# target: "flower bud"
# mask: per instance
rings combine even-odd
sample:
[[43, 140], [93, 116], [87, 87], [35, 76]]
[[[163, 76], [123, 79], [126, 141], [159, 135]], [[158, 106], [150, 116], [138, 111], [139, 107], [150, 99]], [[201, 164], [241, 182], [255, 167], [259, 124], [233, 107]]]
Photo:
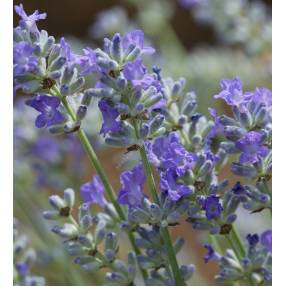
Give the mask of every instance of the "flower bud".
[[66, 66], [64, 69], [62, 80], [62, 84], [70, 84], [70, 83], [76, 72], [76, 69], [74, 67]]
[[124, 61], [126, 62], [133, 61], [139, 56], [141, 51], [140, 48], [134, 45], [130, 45], [127, 51], [126, 50], [126, 55]]
[[155, 116], [152, 120], [150, 124], [150, 133], [152, 134], [156, 132], [161, 126], [162, 125], [165, 118], [163, 115], [159, 114]]
[[61, 52], [61, 48], [59, 44], [55, 44], [57, 45], [53, 45], [53, 47], [49, 55], [48, 60], [48, 65], [49, 65], [55, 60], [58, 58], [59, 58]]
[[242, 114], [241, 112], [239, 117], [241, 124], [247, 128], [251, 128], [252, 124], [253, 124], [253, 120], [251, 114], [250, 115], [249, 111], [245, 110]]
[[92, 225], [92, 217], [88, 215], [86, 215], [82, 217], [80, 221], [80, 225], [82, 229], [86, 232]]
[[84, 95], [82, 99], [82, 105], [84, 105], [89, 106], [92, 98], [98, 96], [98, 89], [94, 88], [89, 88], [84, 91]]
[[83, 105], [80, 105], [82, 106], [78, 106], [80, 107], [78, 108], [76, 116], [77, 116], [77, 120], [82, 121], [85, 117], [87, 113], [87, 107]]
[[115, 250], [117, 246], [117, 237], [115, 233], [113, 232], [111, 232], [106, 235], [105, 243], [105, 247], [106, 251], [108, 249]]
[[256, 170], [253, 166], [249, 165], [245, 165], [235, 162], [233, 162], [231, 166], [231, 169], [233, 173], [239, 176], [243, 176], [252, 178], [256, 176], [257, 174]]
[[143, 140], [144, 139], [148, 137], [149, 131], [150, 129], [148, 124], [144, 123], [143, 122], [140, 128], [140, 132], [139, 130], [140, 136]]
[[162, 94], [158, 93], [156, 94], [152, 96], [151, 96], [144, 101], [144, 104], [145, 108], [148, 108], [154, 105], [160, 101], [163, 97]]
[[50, 204], [54, 209], [59, 210], [65, 207], [66, 206], [64, 200], [57, 195], [53, 195], [49, 197], [49, 202]]
[[43, 217], [48, 220], [56, 220], [60, 218], [60, 216], [59, 211], [54, 210], [52, 211], [44, 211], [43, 213]]
[[85, 247], [90, 248], [94, 247], [93, 246], [93, 239], [91, 235], [89, 234], [85, 235], [79, 235], [78, 237], [78, 241], [81, 242], [79, 243]]
[[52, 229], [53, 232], [64, 238], [72, 239], [73, 238], [77, 237], [78, 233], [78, 229], [72, 224], [64, 224], [64, 226], [63, 227], [55, 226]]
[[56, 80], [60, 78], [62, 74], [61, 71], [57, 70], [55, 71], [51, 71], [53, 72], [49, 73], [49, 78], [54, 79], [52, 80]]
[[62, 68], [66, 62], [66, 58], [62, 57], [58, 57], [60, 58], [55, 59], [51, 64], [49, 68], [51, 70], [49, 71], [54, 71], [58, 70]]
[[126, 283], [128, 283], [127, 279], [120, 273], [116, 272], [112, 272], [110, 273], [106, 273], [106, 280], [110, 282], [117, 283], [119, 284], [117, 285], [126, 285]]
[[81, 88], [82, 88], [85, 82], [85, 81], [84, 77], [78, 77], [80, 78], [76, 78], [78, 79], [70, 85], [70, 90], [71, 94], [72, 94], [76, 92]]
[[104, 263], [98, 260], [95, 260], [95, 261], [85, 264], [81, 265], [84, 270], [88, 272], [94, 271], [98, 271], [101, 267], [102, 269], [103, 264]]
[[123, 55], [122, 46], [122, 41], [121, 37], [119, 33], [117, 33], [113, 36], [112, 43], [112, 51], [111, 49], [112, 56], [117, 62], [121, 63]]
[[174, 246], [174, 249], [175, 253], [179, 253], [181, 250], [185, 242], [183, 238], [182, 237], [178, 237], [175, 242], [173, 248]]
[[95, 258], [92, 256], [78, 256], [80, 257], [76, 257], [74, 261], [75, 265], [76, 264], [82, 265], [90, 263], [95, 261]]
[[213, 166], [212, 162], [209, 160], [207, 160], [201, 167], [199, 170], [197, 175], [199, 176], [197, 177], [202, 177], [206, 175], [206, 174], [210, 172]]
[[72, 208], [75, 202], [75, 194], [73, 190], [74, 189], [69, 188], [65, 190], [64, 193], [64, 199], [65, 203], [68, 207]]
[[180, 268], [181, 275], [183, 276], [184, 281], [185, 281], [189, 280], [192, 276], [195, 270], [195, 266], [192, 264], [188, 265], [182, 265]]
[[46, 41], [44, 45], [43, 44], [43, 49], [42, 51], [43, 55], [48, 56], [49, 53], [50, 55], [50, 52], [53, 47], [55, 43], [55, 38], [53, 36], [49, 36]]

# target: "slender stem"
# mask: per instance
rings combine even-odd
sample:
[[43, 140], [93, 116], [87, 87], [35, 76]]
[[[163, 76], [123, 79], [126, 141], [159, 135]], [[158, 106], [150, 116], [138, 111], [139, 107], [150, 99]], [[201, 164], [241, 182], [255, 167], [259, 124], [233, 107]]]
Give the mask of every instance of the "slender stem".
[[146, 151], [144, 146], [143, 145], [140, 149], [140, 154], [143, 164], [145, 172], [147, 175], [147, 181], [153, 201], [157, 204], [160, 205], [160, 201], [157, 192], [154, 178], [152, 174], [152, 170], [147, 158]]
[[120, 218], [123, 220], [125, 219], [125, 216], [123, 211], [116, 199], [116, 197], [111, 185], [99, 161], [95, 152], [94, 151], [92, 146], [85, 133], [81, 128], [78, 132], [78, 136], [83, 146], [91, 161], [93, 166], [97, 172], [97, 173], [101, 179], [102, 182], [105, 187], [106, 192], [108, 197], [114, 206]]
[[[162, 227], [160, 228], [161, 236], [163, 239], [167, 249], [168, 259], [169, 257], [169, 262], [171, 266], [176, 286], [181, 286], [185, 285], [183, 279], [182, 279], [179, 267], [176, 257], [171, 238], [168, 229], [168, 227]], [[147, 183], [152, 197], [155, 202], [159, 205], [160, 205], [160, 201], [157, 193], [155, 181], [153, 176], [152, 169], [149, 163], [144, 145], [140, 149], [140, 153], [143, 164], [144, 169], [147, 179]], [[133, 117], [132, 121], [133, 127], [134, 127], [137, 138], [139, 139], [139, 132], [137, 122]]]
[[244, 246], [240, 238], [240, 236], [235, 226], [233, 225], [231, 232], [231, 234], [235, 241], [236, 246], [237, 244], [238, 251], [240, 254], [241, 258], [245, 256], [246, 254]]
[[71, 214], [70, 214], [68, 218], [71, 223], [78, 228], [80, 228], [79, 224], [77, 222]]
[[[242, 242], [239, 234], [237, 230], [233, 224], [233, 227], [229, 235], [226, 236], [226, 238], [239, 259], [241, 259], [246, 256], [246, 252]], [[256, 284], [249, 275], [247, 278], [248, 285], [252, 286], [256, 286]]]
[[[117, 202], [115, 193], [102, 166], [85, 132], [81, 128], [77, 132], [78, 137], [92, 164], [100, 178], [105, 188], [107, 196], [112, 203], [116, 210], [121, 220], [126, 220], [125, 215], [121, 207]], [[53, 88], [52, 90], [61, 100], [66, 110], [74, 122], [76, 119], [76, 115], [74, 111], [69, 104], [65, 97], [63, 97], [57, 88]], [[140, 255], [141, 253], [140, 249], [136, 246], [134, 237], [132, 233], [128, 232], [128, 237], [130, 241], [132, 247], [137, 255]], [[139, 267], [145, 282], [148, 276], [147, 271]]]
[[181, 286], [185, 285], [185, 284], [182, 278], [179, 267], [177, 261], [175, 252], [173, 246], [172, 242], [168, 229], [168, 227], [160, 227], [161, 235], [163, 238], [166, 246], [170, 264], [172, 269], [176, 286]]

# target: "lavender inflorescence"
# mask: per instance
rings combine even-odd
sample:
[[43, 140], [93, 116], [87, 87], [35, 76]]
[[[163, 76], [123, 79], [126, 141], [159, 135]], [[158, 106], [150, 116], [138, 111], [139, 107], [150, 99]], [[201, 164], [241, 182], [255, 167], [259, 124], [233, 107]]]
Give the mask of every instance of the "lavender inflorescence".
[[[36, 12], [28, 17], [22, 5], [14, 8], [21, 18], [19, 26], [14, 29], [14, 86], [31, 96], [25, 103], [40, 113], [34, 122], [37, 128], [47, 127], [52, 134], [77, 133], [97, 172], [91, 181], [81, 185], [80, 193], [84, 202], [78, 209], [78, 219], [74, 218], [75, 195], [73, 189], [65, 189], [63, 198], [57, 195], [51, 196], [49, 200], [52, 209], [42, 213], [45, 219], [58, 222], [51, 230], [61, 238], [68, 253], [75, 258], [74, 262], [88, 272], [107, 268], [104, 285], [136, 285], [140, 271], [145, 285], [183, 285], [191, 278], [195, 268], [193, 264], [180, 265], [175, 258], [185, 244], [183, 238], [179, 237], [173, 242], [168, 240], [168, 230], [186, 220], [195, 230], [204, 230], [215, 240], [218, 236], [233, 242], [232, 249], [227, 249], [224, 254], [207, 244], [208, 253], [204, 260], [217, 259], [221, 272], [215, 277], [218, 282], [248, 281], [253, 286], [262, 282], [271, 283], [271, 232], [263, 233], [260, 238], [256, 235], [247, 236], [248, 245], [242, 245], [234, 226], [238, 214], [237, 210], [241, 206], [253, 213], [271, 208], [271, 192], [269, 184], [271, 177], [271, 90], [260, 88], [250, 92], [244, 92], [239, 78], [221, 80], [221, 91], [214, 97], [224, 100], [231, 110], [233, 115], [218, 115], [216, 110], [209, 109], [211, 117], [197, 112], [198, 103], [194, 91], [185, 91], [185, 79], [175, 80], [163, 77], [160, 68], [154, 66], [150, 72], [143, 62], [143, 58], [154, 54], [155, 49], [145, 45], [143, 30], [132, 31], [123, 36], [117, 33], [110, 39], [105, 38], [103, 48], [84, 49], [83, 55], [75, 54], [63, 37], [59, 43], [45, 31], [39, 31], [36, 22], [47, 16]], [[120, 176], [121, 187], [116, 198], [111, 187], [83, 130], [84, 120], [96, 99], [102, 116], [101, 135], [109, 146], [125, 148], [126, 152], [138, 152], [141, 158], [132, 169], [124, 172]], [[120, 245], [119, 235], [126, 232], [134, 250], [127, 253], [127, 262], [122, 261], [118, 253]], [[229, 163], [232, 174], [242, 177], [231, 188], [227, 179], [220, 179]], [[94, 85], [88, 87], [84, 80], [87, 74], [95, 77]], [[103, 211], [93, 214], [91, 208], [96, 203]], [[155, 181], [153, 175], [156, 171], [159, 177], [159, 185]], [[143, 189], [147, 181], [149, 189], [148, 196]]]
[[36, 251], [32, 248], [29, 247], [29, 238], [24, 234], [20, 234], [18, 227], [19, 227], [17, 219], [14, 219], [13, 232], [13, 238], [14, 246], [13, 250], [14, 268], [13, 281], [13, 285], [18, 286], [45, 286], [45, 279], [42, 277], [31, 274], [31, 266], [35, 263], [36, 259]]
[[218, 261], [220, 269], [220, 273], [215, 277], [216, 281], [222, 282], [226, 282], [251, 279], [256, 285], [264, 281], [267, 285], [271, 285], [272, 276], [271, 278], [272, 246], [272, 230], [267, 230], [259, 236], [258, 234], [248, 234], [245, 240], [247, 241], [246, 254], [242, 257], [237, 256], [232, 249], [227, 249], [223, 255], [216, 253], [211, 245], [205, 245], [208, 251], [205, 257], [205, 261], [214, 260]]

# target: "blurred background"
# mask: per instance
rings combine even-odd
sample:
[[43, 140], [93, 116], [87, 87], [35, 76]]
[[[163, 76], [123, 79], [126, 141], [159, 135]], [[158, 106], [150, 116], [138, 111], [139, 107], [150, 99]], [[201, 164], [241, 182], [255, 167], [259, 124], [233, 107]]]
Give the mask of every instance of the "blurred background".
[[[228, 112], [220, 101], [214, 101], [213, 96], [219, 89], [219, 81], [223, 78], [240, 76], [247, 91], [259, 86], [271, 87], [271, 1], [223, 0], [126, 0], [119, 1], [103, 0], [75, 0], [47, 1], [27, 0], [13, 2], [16, 4], [23, 3], [26, 12], [30, 14], [36, 9], [42, 12], [47, 12], [48, 16], [46, 20], [39, 22], [39, 27], [58, 39], [64, 36], [79, 53], [86, 46], [93, 48], [102, 47], [102, 38], [111, 36], [116, 32], [124, 33], [137, 28], [144, 30], [148, 42], [157, 49], [156, 56], [145, 63], [151, 68], [154, 63], [162, 69], [162, 75], [166, 77], [170, 76], [176, 78], [185, 77], [187, 81], [187, 90], [192, 90], [196, 92], [202, 112], [208, 114], [207, 107], [215, 107], [221, 112]], [[98, 274], [86, 273], [72, 262], [72, 258], [68, 257], [55, 236], [49, 232], [51, 227], [42, 219], [41, 212], [48, 208], [47, 197], [53, 193], [62, 193], [65, 188], [72, 187], [79, 194], [79, 187], [93, 176], [93, 171], [75, 136], [53, 137], [44, 130], [38, 130], [33, 125], [35, 114], [23, 105], [24, 95], [18, 93], [14, 100], [14, 215], [20, 220], [23, 231], [29, 235], [31, 243], [39, 253], [38, 262], [34, 268], [34, 272], [46, 278], [48, 286], [68, 285], [75, 286], [100, 285]], [[213, 286], [213, 275], [218, 271], [214, 263], [203, 264], [205, 234], [193, 231], [190, 225], [183, 223], [173, 229], [173, 237], [182, 234], [186, 241], [186, 250], [181, 253], [180, 261], [194, 263], [198, 268], [189, 285]], [[99, 156], [115, 189], [120, 189], [119, 174], [135, 159], [133, 154], [124, 155], [125, 150], [115, 149], [107, 149], [98, 133], [102, 122], [95, 104], [93, 111], [89, 114], [84, 126], [94, 146], [98, 150]], [[242, 210], [239, 226], [242, 233], [259, 231], [271, 223], [262, 213], [253, 215], [253, 220], [246, 225], [243, 221], [244, 214]], [[226, 169], [225, 174], [233, 183], [236, 179]], [[15, 14], [14, 25], [16, 26], [19, 19]], [[125, 255], [125, 249], [120, 250]]]

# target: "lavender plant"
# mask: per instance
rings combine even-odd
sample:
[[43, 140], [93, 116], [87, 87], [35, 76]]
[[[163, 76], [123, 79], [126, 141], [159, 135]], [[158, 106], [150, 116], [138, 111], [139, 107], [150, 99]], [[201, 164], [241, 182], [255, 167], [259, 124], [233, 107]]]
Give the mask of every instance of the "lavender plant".
[[[182, 265], [177, 257], [184, 244], [184, 238], [178, 237], [173, 240], [169, 231], [185, 219], [194, 229], [204, 231], [211, 244], [207, 244], [208, 253], [204, 258], [206, 262], [211, 259], [218, 261], [221, 272], [215, 277], [217, 282], [244, 283], [248, 285], [271, 284], [271, 230], [267, 230], [260, 237], [256, 234], [247, 236], [247, 244], [243, 243], [235, 226], [238, 215], [238, 208], [242, 207], [249, 211], [249, 216], [257, 212], [271, 210], [271, 91], [265, 88], [259, 88], [246, 93], [239, 78], [221, 80], [221, 91], [214, 97], [225, 101], [233, 115], [218, 115], [215, 109], [209, 109], [210, 114], [204, 115], [197, 111], [198, 104], [195, 93], [185, 90], [186, 79], [164, 78], [158, 65], [149, 70], [144, 64], [144, 59], [155, 53], [155, 49], [145, 44], [144, 33], [140, 30], [133, 30], [123, 36], [116, 32], [111, 39], [103, 38], [103, 48], [84, 49], [82, 54], [76, 54], [63, 37], [59, 42], [45, 31], [38, 29], [37, 21], [47, 18], [46, 14], [36, 11], [31, 15], [27, 15], [21, 4], [14, 9], [21, 19], [14, 31], [14, 90], [20, 89], [29, 97], [25, 104], [38, 112], [35, 121], [35, 127], [46, 129], [55, 136], [75, 133], [95, 170], [96, 174], [90, 181], [82, 185], [79, 191], [83, 201], [76, 210], [75, 205], [75, 191], [66, 188], [62, 196], [54, 195], [48, 199], [52, 209], [43, 212], [43, 217], [54, 222], [52, 232], [61, 238], [69, 255], [75, 257], [74, 262], [86, 271], [99, 271], [106, 268], [104, 285], [114, 286], [147, 285], [185, 285], [192, 276], [196, 267], [192, 264]], [[97, 102], [102, 118], [102, 125], [99, 133], [110, 148], [123, 147], [127, 153], [133, 152], [138, 154], [139, 159], [131, 169], [123, 172], [120, 177], [121, 189], [115, 192], [85, 131], [85, 119], [94, 107], [93, 101]], [[123, 244], [120, 240], [121, 235], [129, 238], [130, 248], [124, 259], [119, 254]], [[226, 171], [229, 166], [234, 175], [242, 177], [230, 188]], [[86, 77], [92, 77], [95, 82], [87, 84]], [[93, 205], [97, 205], [101, 210], [94, 211]], [[149, 192], [143, 191], [146, 183]]]
[[18, 286], [45, 286], [45, 278], [31, 274], [31, 265], [35, 262], [36, 258], [36, 253], [34, 249], [28, 247], [28, 238], [25, 234], [21, 234], [18, 229], [18, 221], [14, 218], [13, 233], [13, 237], [14, 247], [13, 251], [14, 261], [13, 285]]

